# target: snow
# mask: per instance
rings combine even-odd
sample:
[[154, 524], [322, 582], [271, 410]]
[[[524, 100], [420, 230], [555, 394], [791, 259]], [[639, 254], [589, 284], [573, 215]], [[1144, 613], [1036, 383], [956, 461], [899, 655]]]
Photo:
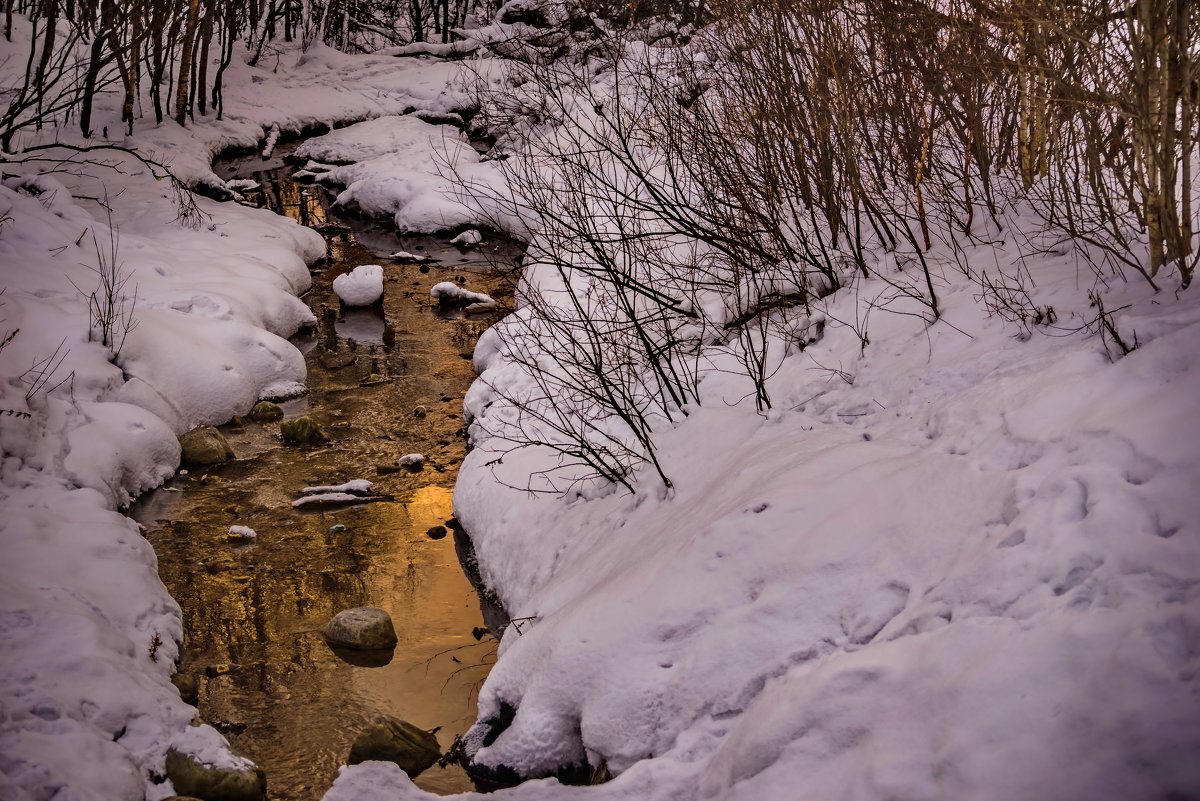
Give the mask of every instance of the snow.
[[370, 216], [391, 217], [400, 233], [428, 233], [480, 223], [485, 219], [482, 209], [457, 189], [452, 178], [456, 175], [491, 185], [499, 180], [499, 172], [490, 163], [481, 163], [479, 155], [455, 126], [431, 124], [411, 115], [383, 117], [354, 125], [308, 141], [297, 150], [297, 157], [344, 164], [312, 176], [319, 181], [344, 187], [335, 203]]
[[201, 764], [222, 769], [243, 771], [253, 769], [255, 763], [231, 753], [227, 742], [221, 734], [209, 725], [187, 726], [173, 741], [172, 748], [180, 753], [191, 756]]
[[[844, 291], [827, 300], [825, 337], [783, 362], [771, 385], [783, 394], [769, 414], [756, 415], [735, 375], [714, 371], [701, 382], [707, 402], [675, 428], [658, 433], [659, 456], [675, 487], [596, 497], [531, 496], [511, 489], [555, 461], [537, 450], [511, 451], [486, 433], [514, 411], [496, 392], [523, 385], [500, 340], [505, 322], [481, 340], [475, 359], [483, 374], [465, 400], [474, 443], [455, 491], [455, 513], [472, 537], [483, 576], [513, 616], [535, 618], [518, 633], [510, 627], [481, 695], [480, 720], [508, 705], [518, 710], [514, 724], [486, 747], [473, 735], [477, 761], [537, 773], [574, 760], [606, 765], [619, 779], [584, 793], [602, 798], [1105, 798], [1148, 798], [1200, 790], [1200, 766], [1183, 756], [1200, 744], [1200, 716], [1193, 684], [1200, 656], [1189, 644], [1200, 616], [1200, 502], [1190, 489], [1200, 471], [1192, 419], [1200, 383], [1200, 301], [1186, 294], [1171, 300], [1132, 283], [1111, 290], [1110, 307], [1131, 304], [1119, 323], [1143, 345], [1115, 363], [1098, 336], [1023, 335], [980, 309], [969, 281], [957, 281], [942, 291], [946, 326], [887, 314], [874, 321], [865, 352], [852, 328], [832, 321], [855, 319], [856, 292]], [[1075, 321], [1095, 316], [1078, 292], [1073, 265], [1048, 261], [1032, 268], [1047, 299]], [[883, 288], [864, 282], [857, 291], [867, 297]]]
[[399, 457], [399, 458], [397, 463], [401, 466], [419, 466], [426, 460], [423, 454], [411, 453]]
[[349, 306], [369, 306], [379, 301], [383, 294], [383, 269], [380, 265], [368, 265], [356, 266], [352, 271], [334, 278], [332, 288], [342, 302]]
[[451, 244], [459, 245], [463, 247], [477, 245], [483, 240], [482, 234], [476, 229], [470, 229], [461, 233], [457, 236], [451, 239]]
[[229, 527], [227, 534], [230, 538], [251, 539], [258, 537], [256, 531], [249, 527], [241, 525], [233, 525]]
[[370, 492], [373, 485], [371, 481], [363, 479], [355, 479], [338, 485], [318, 486], [304, 487], [301, 493], [308, 494], [337, 493], [366, 494]]
[[363, 500], [360, 494], [345, 492], [327, 492], [307, 495], [293, 501], [291, 505], [296, 508], [298, 508], [309, 505], [318, 505], [330, 503], [346, 503], [355, 502]]
[[467, 312], [489, 311], [495, 309], [497, 305], [493, 298], [485, 294], [470, 291], [452, 282], [447, 281], [436, 284], [431, 288], [430, 295], [441, 303], [448, 304], [464, 305]]

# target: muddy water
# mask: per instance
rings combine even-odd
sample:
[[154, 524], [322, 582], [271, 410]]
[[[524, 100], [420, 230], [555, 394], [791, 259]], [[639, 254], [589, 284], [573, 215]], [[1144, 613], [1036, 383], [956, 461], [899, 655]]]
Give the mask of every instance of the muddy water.
[[[329, 236], [330, 263], [314, 271], [314, 288], [305, 298], [321, 320], [317, 330], [295, 340], [307, 359], [309, 395], [282, 404], [287, 417], [312, 416], [333, 440], [325, 447], [298, 449], [281, 446], [277, 423], [222, 427], [238, 458], [228, 465], [181, 474], [140, 503], [134, 512], [157, 551], [161, 577], [183, 608], [186, 636], [182, 671], [199, 679], [199, 716], [226, 734], [235, 749], [265, 768], [271, 800], [310, 801], [327, 790], [358, 732], [382, 713], [437, 731], [443, 749], [474, 720], [476, 693], [495, 655], [495, 638], [486, 633], [480, 599], [460, 567], [462, 536], [431, 539], [426, 532], [452, 517], [451, 492], [465, 449], [460, 403], [473, 377], [469, 356], [477, 336], [503, 312], [471, 317], [441, 311], [430, 304], [429, 289], [437, 281], [464, 279], [468, 288], [492, 294], [505, 306], [512, 298], [492, 264], [510, 261], [516, 249], [505, 243], [489, 243], [480, 251], [450, 247], [444, 238], [399, 238], [378, 227], [331, 217], [321, 188], [298, 186], [285, 178], [268, 186], [262, 202], [309, 224], [345, 223], [355, 232]], [[320, 635], [325, 623], [340, 609], [364, 605], [380, 606], [392, 614], [400, 641], [390, 662], [380, 666], [331, 650]], [[322, 511], [297, 511], [290, 504], [304, 486], [340, 483], [364, 477], [395, 500]], [[340, 311], [329, 285], [335, 276], [365, 262], [385, 265], [383, 308]], [[224, 174], [273, 180], [291, 172], [277, 158], [270, 164], [253, 157], [222, 164]], [[472, 789], [462, 769], [433, 767], [415, 780], [426, 789], [444, 793]], [[427, 271], [379, 258], [398, 249], [437, 257]], [[231, 524], [248, 525], [259, 534], [251, 544], [232, 544], [225, 535]], [[427, 455], [425, 468], [415, 473], [395, 469], [397, 457], [413, 452]], [[207, 666], [236, 665], [230, 672], [209, 678]]]

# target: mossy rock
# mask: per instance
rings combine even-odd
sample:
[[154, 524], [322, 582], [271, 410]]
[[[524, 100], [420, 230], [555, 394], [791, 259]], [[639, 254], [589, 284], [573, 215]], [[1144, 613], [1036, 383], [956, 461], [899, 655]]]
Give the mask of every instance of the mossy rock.
[[222, 433], [212, 426], [199, 426], [180, 437], [181, 453], [181, 463], [191, 466], [205, 466], [219, 464], [234, 458], [234, 454], [228, 442]]
[[435, 763], [440, 756], [440, 750], [436, 737], [431, 733], [404, 721], [389, 717], [381, 717], [370, 727], [358, 736], [351, 747], [348, 763], [352, 765], [367, 761], [389, 761], [399, 766], [410, 778], [414, 778]]
[[327, 434], [311, 418], [303, 417], [281, 423], [280, 430], [284, 444], [297, 446], [312, 445], [322, 445], [329, 441]]
[[199, 798], [205, 801], [264, 801], [266, 793], [265, 773], [258, 766], [242, 769], [236, 769], [204, 764], [192, 756], [170, 749], [166, 756], [166, 772], [177, 793], [182, 796]]
[[257, 403], [252, 409], [249, 414], [249, 418], [256, 422], [274, 422], [282, 419], [284, 415], [282, 408], [278, 404], [264, 400]]

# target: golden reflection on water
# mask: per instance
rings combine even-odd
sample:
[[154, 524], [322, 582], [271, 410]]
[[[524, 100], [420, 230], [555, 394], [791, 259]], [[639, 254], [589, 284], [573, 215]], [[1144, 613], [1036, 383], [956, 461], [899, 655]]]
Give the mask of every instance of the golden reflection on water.
[[[329, 287], [333, 277], [362, 263], [379, 263], [380, 249], [422, 249], [443, 259], [428, 270], [386, 262], [383, 308], [356, 314], [381, 317], [381, 322], [322, 319], [319, 330], [300, 344], [307, 352], [309, 395], [283, 404], [287, 417], [309, 415], [326, 428], [333, 442], [312, 450], [281, 447], [277, 423], [223, 427], [239, 459], [223, 466], [176, 477], [169, 488], [149, 495], [134, 511], [159, 555], [160, 576], [183, 609], [186, 637], [182, 672], [199, 677], [199, 716], [225, 733], [235, 748], [267, 770], [269, 798], [281, 801], [313, 801], [326, 791], [357, 733], [379, 714], [392, 715], [437, 733], [444, 748], [474, 720], [476, 693], [496, 652], [492, 636], [477, 640], [471, 632], [484, 624], [478, 598], [460, 566], [453, 535], [434, 541], [425, 532], [452, 517], [452, 489], [464, 451], [460, 403], [473, 378], [469, 357], [474, 341], [494, 318], [448, 319], [429, 307], [428, 287], [467, 272], [470, 287], [504, 298], [503, 281], [480, 272], [487, 260], [476, 252], [459, 251], [432, 237], [401, 240], [375, 232], [367, 249], [353, 236], [336, 236], [330, 243], [335, 262], [319, 273], [306, 300], [317, 311], [338, 305]], [[380, 606], [392, 615], [399, 640], [390, 663], [373, 668], [351, 653], [349, 662], [326, 644], [320, 631], [337, 611], [360, 605]], [[293, 509], [290, 502], [305, 485], [338, 483], [363, 477], [396, 500], [322, 511]], [[416, 779], [419, 786], [442, 793], [472, 789], [462, 770], [433, 768]], [[409, 451], [427, 455], [427, 468], [417, 473], [376, 471]], [[309, 202], [296, 185], [284, 181], [274, 197], [297, 217]], [[259, 536], [249, 544], [230, 543], [225, 532], [234, 523], [251, 526]], [[227, 675], [206, 678], [205, 667], [229, 663], [238, 667]], [[351, 363], [329, 368], [320, 342]], [[411, 414], [418, 404], [429, 410], [423, 418]]]

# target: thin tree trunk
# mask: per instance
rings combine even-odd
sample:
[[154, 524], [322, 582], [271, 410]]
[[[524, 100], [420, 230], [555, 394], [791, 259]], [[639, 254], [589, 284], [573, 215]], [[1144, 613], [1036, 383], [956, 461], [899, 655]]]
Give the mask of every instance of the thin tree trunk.
[[177, 123], [181, 126], [185, 125], [189, 104], [189, 92], [191, 80], [191, 74], [199, 12], [199, 0], [189, 0], [189, 4], [176, 87], [176, 109], [175, 118]]

